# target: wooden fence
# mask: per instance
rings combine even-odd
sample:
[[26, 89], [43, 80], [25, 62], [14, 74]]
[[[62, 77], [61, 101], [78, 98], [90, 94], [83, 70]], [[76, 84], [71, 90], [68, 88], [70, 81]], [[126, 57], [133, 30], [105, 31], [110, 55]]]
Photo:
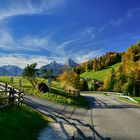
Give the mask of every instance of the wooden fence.
[[78, 90], [67, 90], [65, 91], [69, 94], [67, 95], [74, 96], [75, 97], [80, 96], [80, 91]]
[[7, 84], [1, 83], [0, 84], [0, 108], [6, 107], [7, 106], [12, 109], [15, 104], [18, 108], [22, 106], [22, 103], [24, 99], [23, 97], [24, 95], [23, 91], [19, 90], [17, 90], [12, 87], [6, 83]]

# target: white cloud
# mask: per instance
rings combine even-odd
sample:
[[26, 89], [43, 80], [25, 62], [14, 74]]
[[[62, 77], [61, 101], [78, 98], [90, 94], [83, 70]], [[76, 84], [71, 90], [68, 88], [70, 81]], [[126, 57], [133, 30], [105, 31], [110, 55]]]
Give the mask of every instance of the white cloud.
[[9, 31], [5, 30], [0, 31], [0, 48], [7, 50], [13, 50], [20, 51], [24, 50], [29, 51], [38, 51], [42, 49], [48, 51], [53, 52], [57, 52], [62, 55], [63, 54], [65, 54], [65, 50], [68, 46], [72, 51], [77, 45], [78, 44], [83, 44], [84, 46], [85, 42], [87, 45], [90, 41], [91, 43], [95, 37], [95, 32], [94, 34], [93, 28], [86, 28], [81, 31], [77, 33], [77, 32], [73, 35], [72, 39], [65, 39], [64, 42], [58, 43], [57, 41], [53, 41], [53, 36], [47, 35], [42, 36], [41, 33], [37, 35], [34, 36], [26, 35], [18, 39], [13, 36]]
[[23, 68], [28, 64], [35, 63], [35, 61], [38, 65], [38, 68], [51, 62], [52, 60], [53, 62], [53, 59], [48, 57], [42, 56], [37, 56], [27, 55], [29, 56], [25, 55], [20, 55], [21, 54], [17, 55], [12, 55], [0, 56], [0, 63], [1, 61], [0, 66], [6, 65], [10, 65], [8, 64], [12, 65], [16, 65], [22, 68]]
[[78, 32], [77, 33], [77, 37], [79, 37], [79, 40], [88, 39], [88, 40], [92, 40], [96, 38], [97, 34], [96, 28], [92, 26], [88, 26], [90, 27], [87, 27]]
[[137, 19], [140, 15], [140, 8], [133, 8], [135, 9], [130, 9], [123, 18], [113, 19], [111, 20], [110, 24], [115, 26], [119, 26], [125, 22], [133, 19], [137, 17]]
[[51, 37], [46, 35], [47, 36], [41, 36], [37, 35], [39, 36], [26, 36], [19, 39], [18, 44], [21, 46], [23, 46], [23, 48], [28, 50], [31, 49], [35, 51], [38, 51], [42, 49], [48, 51], [52, 52], [52, 50], [53, 52], [56, 46], [57, 46], [54, 41], [52, 41]]
[[42, 37], [44, 38], [36, 37], [26, 36], [19, 41], [22, 41], [22, 44], [25, 46], [36, 46], [40, 47], [45, 46], [48, 44], [48, 40], [47, 37]]
[[0, 6], [0, 21], [2, 21], [11, 17], [23, 15], [28, 15], [39, 14], [50, 13], [56, 10], [64, 1], [64, 0], [41, 0], [35, 1], [38, 3], [36, 4], [35, 5], [34, 0], [6, 0], [3, 5], [3, 7]]
[[126, 19], [124, 18], [125, 19], [117, 18], [119, 19], [111, 20], [111, 23], [109, 24], [116, 26], [118, 26], [122, 24]]
[[84, 62], [99, 56], [104, 53], [104, 51], [102, 48], [101, 50], [89, 51], [82, 51], [77, 54], [74, 56], [75, 60], [79, 63]]
[[136, 16], [139, 16], [140, 14], [140, 8], [134, 8], [136, 9], [132, 9], [128, 11], [126, 18], [128, 19], [132, 19]]
[[130, 33], [126, 33], [128, 34], [122, 34], [120, 37], [120, 39], [125, 40], [134, 40], [132, 39], [136, 40], [134, 39], [140, 39], [140, 34]]
[[[58, 46], [56, 50], [58, 50], [56, 51], [60, 53], [58, 54], [61, 54], [63, 56], [67, 55], [65, 53], [65, 48], [70, 47], [68, 46], [72, 46], [70, 45], [72, 44], [78, 39], [72, 39], [74, 40], [69, 40], [64, 42]], [[71, 48], [71, 49], [72, 49], [73, 48]]]
[[3, 30], [3, 32], [1, 29], [0, 34], [0, 48], [6, 49], [10, 49], [12, 48], [8, 46], [11, 45], [13, 42], [13, 38], [8, 31]]
[[[9, 65], [15, 65], [20, 67], [23, 68], [28, 64], [36, 63], [38, 64], [37, 67], [40, 68], [40, 67], [48, 64], [53, 61], [56, 61], [58, 63], [65, 63], [67, 58], [69, 57], [51, 57], [35, 55], [18, 54], [4, 55], [4, 54], [0, 56], [0, 66]], [[103, 54], [103, 50], [95, 50], [97, 51], [87, 52], [89, 53], [85, 52], [80, 52], [77, 54], [73, 55], [72, 59], [73, 59], [78, 63], [84, 62], [100, 55]]]
[[90, 45], [89, 44], [94, 41], [95, 37], [96, 39], [97, 34], [94, 27], [87, 27], [83, 29], [82, 30], [77, 32], [77, 31], [71, 35], [73, 36], [68, 38], [72, 38], [68, 40], [67, 40], [60, 44], [59, 45], [57, 48], [57, 51], [63, 55], [64, 56], [65, 56], [69, 57], [77, 52], [76, 50], [81, 49], [79, 50], [83, 50], [90, 47]]
[[[42, 35], [34, 36], [27, 36], [20, 38], [18, 42], [16, 40], [15, 44], [19, 44], [14, 46], [19, 46], [15, 49], [23, 50], [21, 49], [28, 50], [38, 51], [42, 49], [45, 51], [48, 51], [52, 53], [57, 54], [63, 57], [66, 57], [69, 52], [69, 55], [74, 55], [72, 54], [77, 52], [72, 52], [76, 49], [75, 48], [79, 47], [79, 49], [85, 49], [78, 45], [81, 44], [82, 44], [82, 46], [89, 44], [89, 42], [92, 42], [95, 37], [96, 36], [94, 32], [95, 32], [93, 27], [87, 27], [81, 31], [77, 33], [77, 32], [74, 34], [71, 40], [66, 40], [65, 38], [64, 42], [58, 43], [57, 41], [53, 41], [53, 36], [47, 36], [49, 35], [41, 36]], [[22, 47], [19, 47], [20, 45]], [[66, 50], [69, 49], [69, 51]]]
[[[96, 35], [94, 27], [88, 27], [80, 31], [74, 33], [72, 37], [66, 37], [69, 39], [64, 38], [64, 41], [62, 42], [53, 41], [53, 36], [44, 35], [44, 36], [37, 34], [39, 35], [31, 36], [27, 35], [17, 39], [8, 31], [4, 30], [0, 31], [0, 49], [5, 50], [11, 51], [15, 53], [21, 53], [21, 55], [15, 56], [12, 55], [0, 57], [1, 66], [2, 65], [6, 63], [7, 64], [12, 64], [17, 65], [21, 67], [24, 67], [27, 63], [31, 63], [36, 62], [39, 64], [39, 67], [53, 60], [60, 61], [58, 62], [64, 61], [67, 57], [71, 57], [75, 59], [79, 62], [85, 61], [90, 59], [94, 57], [97, 53], [98, 55], [100, 51], [93, 51], [96, 49], [91, 47], [94, 42], [94, 37], [95, 39]], [[37, 55], [39, 51], [41, 53], [46, 53], [46, 56], [31, 56], [27, 57], [27, 54], [25, 58], [25, 55], [22, 53], [33, 54], [35, 51]], [[54, 58], [46, 57], [47, 56], [51, 56], [49, 55], [54, 56]]]
[[51, 40], [50, 36], [42, 36], [44, 37], [37, 35], [39, 36], [29, 36], [29, 35], [21, 37], [21, 38], [16, 39], [9, 31], [5, 30], [1, 30], [0, 33], [0, 49], [6, 50], [21, 51], [39, 51], [43, 49], [43, 50], [50, 51], [50, 52], [54, 51], [54, 50], [57, 45]]

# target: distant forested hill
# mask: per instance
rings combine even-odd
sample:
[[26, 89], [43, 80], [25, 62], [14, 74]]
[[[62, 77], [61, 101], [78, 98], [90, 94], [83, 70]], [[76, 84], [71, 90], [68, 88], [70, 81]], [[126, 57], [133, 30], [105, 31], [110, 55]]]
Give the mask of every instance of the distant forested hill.
[[[109, 52], [102, 56], [81, 64], [77, 66], [74, 70], [79, 74], [83, 77], [88, 78], [100, 80], [104, 80], [104, 84], [101, 86], [99, 86], [98, 90], [114, 91], [118, 92], [122, 92], [127, 95], [128, 94], [134, 96], [140, 96], [140, 42], [137, 43], [129, 47], [125, 52], [121, 53], [113, 52]], [[100, 76], [102, 75], [103, 77]]]
[[109, 66], [111, 66], [117, 63], [121, 62], [122, 56], [123, 53], [111, 52], [106, 53], [105, 55], [101, 56], [89, 61], [83, 63], [79, 65], [75, 68], [75, 71], [79, 74], [81, 74], [87, 71], [93, 71], [95, 72], [103, 69]]

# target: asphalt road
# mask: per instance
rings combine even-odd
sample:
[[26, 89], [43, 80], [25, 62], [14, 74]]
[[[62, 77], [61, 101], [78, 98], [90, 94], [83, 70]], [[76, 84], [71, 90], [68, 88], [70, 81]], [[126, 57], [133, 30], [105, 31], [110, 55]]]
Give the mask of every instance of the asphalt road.
[[[92, 116], [94, 127], [94, 129], [98, 132], [101, 137], [105, 138], [105, 137], [112, 140], [140, 140], [140, 106], [129, 103], [122, 101], [118, 100], [115, 96], [105, 96], [97, 94], [93, 94], [92, 96], [94, 101], [92, 102], [91, 100], [90, 105], [90, 106], [92, 109]], [[89, 95], [89, 99], [91, 97], [90, 93]]]
[[57, 122], [62, 124], [69, 124], [75, 127], [77, 131], [76, 130], [74, 134], [75, 138], [83, 140], [140, 140], [140, 106], [122, 101], [118, 100], [116, 96], [107, 96], [100, 94], [94, 94], [90, 92], [90, 93], [86, 92], [88, 93], [83, 93], [82, 95], [86, 96], [87, 99], [90, 105], [90, 109], [82, 109], [66, 106], [56, 104], [49, 101], [28, 95], [27, 94], [24, 102], [28, 105], [40, 111], [45, 114], [49, 115], [52, 118]]

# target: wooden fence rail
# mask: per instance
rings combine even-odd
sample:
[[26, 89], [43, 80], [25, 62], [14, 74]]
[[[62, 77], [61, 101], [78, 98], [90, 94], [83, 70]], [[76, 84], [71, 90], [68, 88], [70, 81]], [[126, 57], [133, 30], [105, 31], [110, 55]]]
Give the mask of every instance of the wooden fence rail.
[[13, 88], [9, 85], [6, 83], [7, 84], [0, 83], [0, 95], [4, 95], [4, 97], [0, 97], [0, 101], [3, 102], [1, 101], [7, 100], [7, 102], [1, 105], [0, 104], [0, 108], [6, 107], [7, 106], [12, 109], [15, 104], [18, 108], [21, 107], [24, 99], [23, 95], [24, 97], [24, 95], [23, 91], [19, 90], [17, 90]]
[[78, 90], [66, 90], [66, 92], [70, 95], [75, 97], [80, 96], [80, 91]]

